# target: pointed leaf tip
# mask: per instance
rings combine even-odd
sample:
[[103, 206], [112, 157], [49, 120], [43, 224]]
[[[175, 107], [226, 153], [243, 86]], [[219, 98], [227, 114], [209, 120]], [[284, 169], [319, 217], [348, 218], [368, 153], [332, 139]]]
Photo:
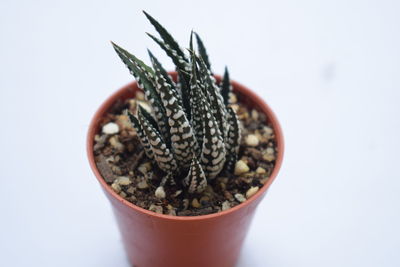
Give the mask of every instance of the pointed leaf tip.
[[204, 61], [208, 69], [211, 70], [211, 66], [206, 49], [203, 42], [202, 41], [199, 35], [195, 32], [194, 32], [196, 39], [199, 54]]

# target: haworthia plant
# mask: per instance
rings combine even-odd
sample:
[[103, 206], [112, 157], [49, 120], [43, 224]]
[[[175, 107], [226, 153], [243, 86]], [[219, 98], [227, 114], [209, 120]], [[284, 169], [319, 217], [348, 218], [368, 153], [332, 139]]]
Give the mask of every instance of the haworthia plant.
[[195, 32], [198, 50], [197, 54], [193, 49], [193, 34], [191, 32], [189, 50], [183, 50], [163, 26], [148, 14], [144, 12], [146, 16], [159, 34], [161, 39], [148, 34], [167, 54], [172, 59], [178, 73], [178, 80], [174, 81], [153, 54], [149, 51], [152, 68], [124, 49], [113, 43], [114, 48], [120, 58], [137, 80], [140, 87], [144, 91], [146, 99], [152, 107], [151, 114], [139, 105], [137, 114], [127, 113], [148, 158], [154, 161], [156, 166], [166, 174], [159, 185], [164, 186], [167, 180], [172, 184], [181, 183], [186, 189], [188, 193], [200, 193], [205, 190], [208, 181], [216, 177], [222, 172], [232, 172], [236, 161], [241, 137], [239, 121], [234, 110], [230, 107], [229, 96], [232, 89], [226, 68], [222, 83], [218, 85], [212, 73], [209, 59], [203, 42]]

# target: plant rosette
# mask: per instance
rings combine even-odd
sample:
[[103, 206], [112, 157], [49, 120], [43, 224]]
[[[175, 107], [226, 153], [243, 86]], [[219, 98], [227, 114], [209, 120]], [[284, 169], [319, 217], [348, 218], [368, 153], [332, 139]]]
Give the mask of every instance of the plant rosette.
[[[229, 80], [227, 70], [222, 78], [211, 73], [208, 58], [200, 38], [196, 34], [199, 56], [193, 50], [191, 33], [190, 58], [177, 58], [182, 52], [172, 38], [158, 22], [147, 14], [148, 18], [162, 37], [162, 41], [151, 36], [175, 62], [178, 71], [167, 73], [150, 52], [155, 72], [131, 54], [114, 44], [114, 48], [139, 83], [133, 82], [117, 91], [100, 106], [90, 124], [87, 139], [87, 152], [91, 168], [111, 203], [128, 257], [133, 266], [169, 267], [192, 266], [234, 266], [256, 208], [277, 175], [282, 163], [284, 146], [282, 132], [274, 113], [261, 98], [241, 84]], [[182, 132], [194, 142], [178, 142], [184, 136], [174, 137], [174, 132]], [[163, 115], [156, 113], [164, 108], [166, 119], [163, 123]], [[181, 125], [187, 125], [189, 130], [181, 129]], [[190, 120], [190, 111], [194, 115]], [[174, 124], [181, 118], [182, 122]]]

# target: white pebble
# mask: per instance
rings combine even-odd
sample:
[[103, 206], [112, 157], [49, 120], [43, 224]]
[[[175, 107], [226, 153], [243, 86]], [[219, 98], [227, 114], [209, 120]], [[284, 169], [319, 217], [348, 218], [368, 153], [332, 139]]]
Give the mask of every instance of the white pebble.
[[230, 92], [229, 97], [230, 103], [237, 103], [237, 96], [235, 94], [231, 93]]
[[121, 189], [120, 185], [114, 182], [115, 183], [111, 184], [112, 189], [117, 193], [118, 193], [122, 190]]
[[249, 189], [248, 190], [246, 193], [246, 197], [247, 199], [251, 197], [258, 192], [259, 188], [260, 187], [255, 186], [257, 187], [252, 187]]
[[142, 174], [146, 174], [150, 169], [151, 171], [151, 163], [149, 162], [148, 162], [141, 164], [138, 168], [138, 172], [139, 170]]
[[116, 183], [120, 185], [128, 185], [132, 183], [129, 177], [123, 176], [121, 176], [117, 178], [115, 182]]
[[113, 148], [114, 147], [116, 150], [120, 151], [123, 151], [124, 150], [124, 146], [123, 144], [119, 142], [118, 137], [115, 135], [113, 136], [109, 139], [109, 142]]
[[157, 205], [151, 204], [149, 208], [149, 210], [160, 214], [163, 214], [163, 209], [162, 207]]
[[244, 161], [240, 160], [236, 162], [234, 173], [235, 175], [239, 175], [245, 173], [247, 173], [250, 169], [249, 167]]
[[119, 132], [119, 128], [118, 124], [117, 124], [113, 122], [108, 122], [110, 123], [105, 124], [102, 129], [102, 131], [105, 135], [106, 134], [110, 135], [115, 134]]
[[264, 168], [260, 167], [259, 166], [256, 170], [256, 173], [259, 174], [265, 174], [266, 172], [266, 170]]
[[222, 204], [222, 211], [223, 211], [227, 210], [231, 208], [229, 201], [224, 201]]
[[269, 154], [274, 154], [274, 149], [272, 147], [268, 147], [266, 150], [266, 153]]
[[275, 156], [270, 154], [265, 154], [263, 157], [263, 159], [269, 162], [273, 162], [271, 161], [275, 160]]
[[155, 194], [155, 196], [160, 199], [162, 199], [166, 197], [166, 194], [164, 188], [161, 186], [160, 186], [156, 189]]
[[174, 194], [173, 196], [176, 197], [182, 193], [182, 190], [177, 190]]
[[120, 125], [122, 129], [131, 129], [132, 127], [132, 125], [130, 121], [128, 116], [124, 114], [117, 116], [117, 121], [119, 126]]
[[251, 116], [253, 120], [258, 120], [259, 116], [259, 114], [257, 110], [253, 109], [251, 112]]
[[137, 100], [143, 100], [144, 101], [145, 100], [145, 96], [143, 92], [139, 91], [137, 91], [135, 97]]
[[234, 195], [237, 200], [242, 203], [242, 202], [246, 201], [246, 199], [242, 194], [238, 193]]
[[146, 181], [144, 180], [143, 180], [141, 181], [137, 184], [137, 187], [140, 189], [145, 189], [149, 187]]
[[247, 136], [246, 135], [245, 141], [246, 145], [255, 147], [256, 146], [259, 144], [259, 140], [256, 135], [252, 134], [251, 134]]
[[263, 129], [266, 134], [268, 135], [272, 135], [273, 133], [273, 129], [271, 127], [265, 126]]
[[231, 104], [231, 108], [236, 112], [238, 112], [239, 108], [239, 105], [235, 104]]
[[263, 155], [263, 159], [270, 162], [274, 160], [275, 160], [274, 149], [270, 147], [268, 147], [264, 153]]

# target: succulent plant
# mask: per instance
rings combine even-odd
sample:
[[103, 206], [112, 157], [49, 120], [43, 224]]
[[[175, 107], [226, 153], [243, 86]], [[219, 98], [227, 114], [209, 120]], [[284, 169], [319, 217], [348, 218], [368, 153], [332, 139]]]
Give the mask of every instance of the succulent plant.
[[[145, 97], [152, 107], [151, 113], [139, 105], [136, 115], [127, 112], [129, 117], [144, 148], [145, 153], [149, 159], [153, 160], [157, 165], [173, 183], [179, 182], [186, 187], [189, 193], [201, 193], [207, 187], [207, 181], [213, 179], [223, 172], [231, 173], [237, 158], [241, 136], [239, 122], [235, 112], [230, 105], [230, 95], [232, 89], [227, 68], [220, 84], [218, 84], [211, 71], [211, 67], [205, 47], [198, 34], [191, 32], [190, 37], [190, 42], [188, 50], [183, 50], [163, 26], [148, 14], [144, 12], [146, 16], [159, 34], [161, 39], [148, 34], [166, 53], [172, 60], [175, 65], [178, 76], [176, 83], [153, 54], [148, 50], [152, 67], [148, 65], [116, 44], [112, 43], [118, 55], [136, 79], [140, 88], [144, 91]], [[193, 36], [195, 36], [198, 50], [197, 54], [193, 48]], [[165, 179], [160, 183], [165, 184]]]

